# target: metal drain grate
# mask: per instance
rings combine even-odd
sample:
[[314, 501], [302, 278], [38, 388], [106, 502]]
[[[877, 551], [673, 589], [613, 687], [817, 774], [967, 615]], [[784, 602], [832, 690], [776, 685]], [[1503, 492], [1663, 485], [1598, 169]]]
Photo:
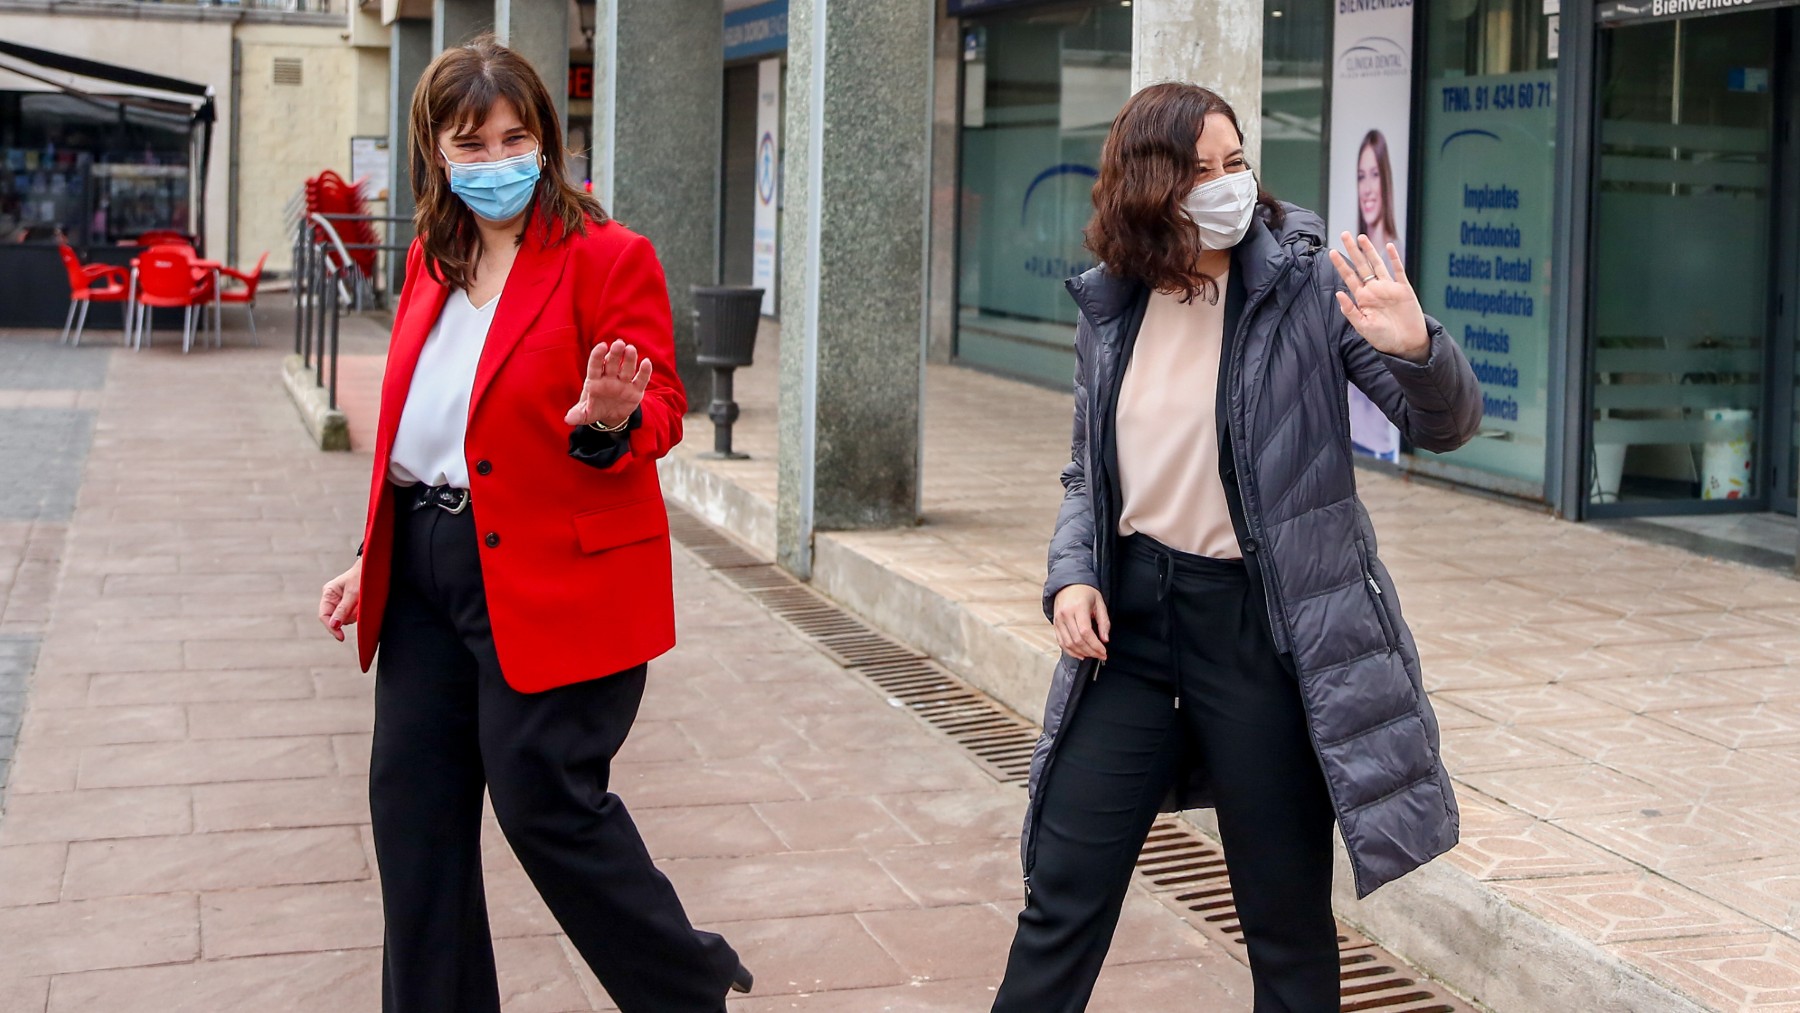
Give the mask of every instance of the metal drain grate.
[[[1225, 855], [1217, 845], [1191, 825], [1172, 816], [1157, 819], [1137, 861], [1138, 874], [1149, 889], [1186, 914], [1189, 922], [1246, 961], [1245, 939], [1229, 881]], [[1473, 1008], [1435, 984], [1420, 977], [1407, 965], [1358, 932], [1339, 925], [1341, 1013], [1472, 1013]]]
[[[889, 698], [962, 746], [997, 780], [1012, 783], [1025, 781], [1039, 734], [1037, 727], [1003, 708], [919, 652], [893, 640], [691, 514], [670, 505], [670, 533], [704, 565], [744, 591], [841, 666], [863, 678]], [[1144, 884], [1241, 961], [1247, 960], [1244, 939], [1222, 850], [1190, 824], [1169, 816], [1155, 822], [1136, 863]], [[1412, 972], [1404, 963], [1353, 930], [1340, 926], [1341, 1013], [1473, 1013], [1472, 1007]]]

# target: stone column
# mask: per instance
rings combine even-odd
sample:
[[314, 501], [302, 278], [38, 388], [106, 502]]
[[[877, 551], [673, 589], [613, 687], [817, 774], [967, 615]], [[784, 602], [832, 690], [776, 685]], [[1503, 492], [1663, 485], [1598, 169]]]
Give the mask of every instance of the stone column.
[[925, 304], [925, 242], [931, 127], [933, 7], [922, 0], [794, 0], [790, 8], [783, 225], [783, 321], [779, 437], [778, 551], [781, 564], [801, 576], [811, 575], [813, 531], [913, 524], [918, 515]]
[[1133, 91], [1164, 81], [1189, 81], [1217, 91], [1234, 107], [1244, 132], [1245, 147], [1253, 165], [1260, 161], [1264, 0], [1137, 0], [1133, 7]]
[[[409, 126], [411, 101], [418, 82], [436, 52], [432, 46], [433, 20], [401, 18], [391, 22], [389, 53], [389, 157], [388, 214], [409, 220], [414, 210], [414, 199], [410, 176]], [[398, 293], [405, 275], [405, 254], [396, 252], [388, 257], [388, 293]], [[413, 231], [410, 224], [394, 223], [389, 233], [393, 244], [404, 245], [411, 242]]]
[[568, 3], [564, 0], [493, 0], [493, 25], [495, 33], [501, 42], [527, 59], [543, 78], [556, 104], [558, 123], [566, 123], [568, 112], [567, 97], [570, 44]]
[[688, 389], [691, 410], [704, 410], [710, 390], [710, 373], [696, 367], [690, 286], [716, 284], [719, 276], [719, 179], [721, 159], [723, 84], [723, 14], [720, 0], [598, 0], [595, 23], [593, 154], [590, 169], [596, 193], [609, 213], [653, 242], [667, 277], [674, 317], [678, 370]]
[[480, 33], [495, 29], [496, 13], [495, 0], [432, 0], [432, 46], [434, 54], [465, 43]]

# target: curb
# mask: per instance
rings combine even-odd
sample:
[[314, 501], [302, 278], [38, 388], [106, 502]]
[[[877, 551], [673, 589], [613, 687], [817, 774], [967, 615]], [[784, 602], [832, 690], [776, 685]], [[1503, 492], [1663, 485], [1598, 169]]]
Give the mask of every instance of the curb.
[[346, 417], [341, 410], [331, 408], [325, 388], [318, 385], [312, 371], [299, 354], [290, 354], [284, 358], [282, 368], [284, 385], [295, 404], [309, 435], [322, 451], [350, 451], [350, 442]]
[[[1356, 899], [1341, 841], [1337, 842], [1334, 907], [1339, 917], [1434, 979], [1496, 1013], [1541, 1013], [1555, 1008], [1595, 1013], [1705, 1013], [1709, 1009], [1588, 939], [1515, 905], [1496, 889], [1445, 860], [1432, 863], [1361, 901]], [[816, 533], [812, 587], [903, 643], [926, 653], [970, 684], [1022, 715], [1041, 715], [1053, 658], [1021, 637], [922, 584], [900, 576], [845, 541], [854, 534]], [[701, 518], [773, 556], [776, 509], [713, 471], [685, 458], [679, 450], [658, 462], [666, 497]], [[1210, 809], [1181, 815], [1217, 840]]]

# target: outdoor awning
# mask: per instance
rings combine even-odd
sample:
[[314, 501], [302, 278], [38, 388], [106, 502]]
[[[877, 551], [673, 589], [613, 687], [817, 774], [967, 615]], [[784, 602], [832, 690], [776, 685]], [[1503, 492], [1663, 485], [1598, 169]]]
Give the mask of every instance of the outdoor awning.
[[153, 107], [185, 109], [195, 125], [210, 125], [216, 116], [212, 87], [66, 54], [0, 41], [0, 68], [69, 93], [108, 103], [143, 104]]

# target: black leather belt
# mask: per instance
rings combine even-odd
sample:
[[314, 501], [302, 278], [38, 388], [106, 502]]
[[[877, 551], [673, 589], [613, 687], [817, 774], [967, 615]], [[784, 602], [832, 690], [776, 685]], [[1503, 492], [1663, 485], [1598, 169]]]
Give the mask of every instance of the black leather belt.
[[466, 510], [470, 501], [470, 493], [468, 489], [447, 486], [433, 486], [417, 485], [405, 490], [405, 495], [412, 497], [412, 509], [417, 510], [430, 506], [435, 506], [452, 514], [460, 514]]

